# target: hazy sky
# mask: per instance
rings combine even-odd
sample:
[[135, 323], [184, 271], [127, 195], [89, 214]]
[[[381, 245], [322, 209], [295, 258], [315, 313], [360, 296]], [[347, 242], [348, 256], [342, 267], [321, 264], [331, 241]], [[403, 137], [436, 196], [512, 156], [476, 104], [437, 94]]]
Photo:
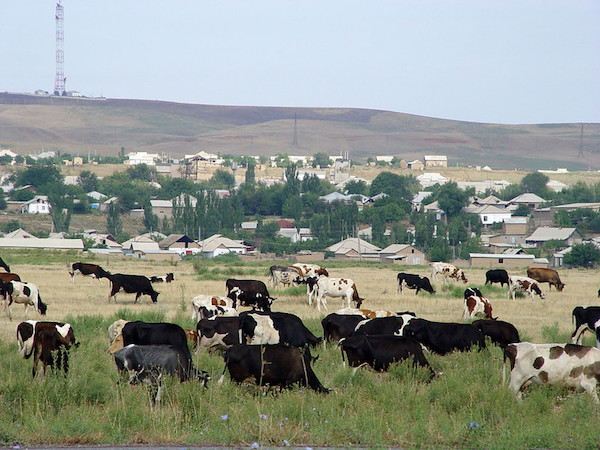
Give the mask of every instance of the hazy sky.
[[[442, 118], [495, 123], [600, 122], [600, 0], [413, 0], [408, 1], [348, 0], [162, 0], [63, 0], [66, 88], [90, 96], [174, 101], [188, 103], [229, 105], [372, 108]], [[0, 91], [16, 92], [53, 91], [55, 74], [55, 0], [0, 0]]]

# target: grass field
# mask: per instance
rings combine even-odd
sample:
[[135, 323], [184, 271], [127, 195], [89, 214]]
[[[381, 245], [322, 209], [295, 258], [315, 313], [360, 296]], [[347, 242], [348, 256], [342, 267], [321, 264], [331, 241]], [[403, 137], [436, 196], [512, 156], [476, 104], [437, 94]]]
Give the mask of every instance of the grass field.
[[[534, 387], [519, 404], [501, 381], [502, 352], [494, 347], [488, 351], [427, 357], [436, 372], [443, 373], [427, 384], [423, 373], [401, 363], [382, 375], [365, 369], [352, 376], [350, 370], [342, 367], [339, 349], [318, 347], [320, 358], [313, 367], [322, 384], [333, 391], [325, 396], [297, 388], [288, 392], [268, 392], [250, 385], [216, 384], [224, 365], [219, 353], [194, 355], [196, 366], [209, 372], [213, 379], [207, 390], [192, 382], [181, 384], [168, 381], [164, 404], [153, 406], [146, 387], [118, 384], [113, 358], [104, 351], [109, 343], [105, 328], [117, 318], [170, 321], [191, 327], [189, 300], [199, 293], [224, 295], [226, 278], [249, 278], [267, 280], [268, 265], [200, 263], [200, 274], [195, 271], [191, 261], [179, 261], [176, 265], [119, 257], [88, 259], [112, 272], [157, 275], [174, 271], [176, 282], [155, 287], [160, 293], [157, 305], [144, 295], [140, 304], [133, 304], [134, 295], [118, 294], [118, 304], [108, 303], [109, 284], [78, 277], [72, 285], [67, 272], [67, 263], [79, 260], [75, 253], [15, 252], [1, 256], [22, 279], [39, 285], [43, 301], [49, 304], [46, 320], [71, 321], [81, 346], [71, 353], [71, 370], [66, 378], [57, 375], [31, 381], [31, 360], [22, 360], [16, 352], [15, 330], [18, 323], [26, 319], [22, 306], [14, 306], [12, 322], [3, 313], [0, 317], [0, 402], [0, 445], [132, 444], [153, 443], [248, 446], [255, 442], [265, 446], [307, 445], [388, 447], [442, 446], [483, 447], [592, 447], [600, 441], [600, 431], [596, 425], [599, 410], [588, 395], [546, 386]], [[543, 286], [546, 300], [523, 298], [508, 300], [504, 288], [484, 286], [485, 270], [464, 267], [470, 286], [479, 286], [494, 308], [494, 315], [517, 326], [523, 339], [535, 342], [566, 342], [572, 330], [570, 315], [574, 306], [597, 304], [598, 274], [593, 270], [560, 270], [566, 288], [560, 293]], [[395, 275], [400, 269], [429, 276], [429, 267], [402, 268], [369, 264], [324, 262], [331, 275], [353, 278], [368, 309], [411, 310], [424, 319], [461, 322], [463, 285], [443, 288], [436, 282], [436, 295], [407, 293], [403, 297], [395, 294]], [[322, 336], [320, 318], [340, 307], [339, 300], [329, 299], [329, 310], [320, 313], [307, 305], [303, 286], [275, 292], [274, 310], [297, 313], [317, 336]], [[512, 274], [525, 274], [525, 269], [508, 271]], [[31, 309], [29, 319], [40, 319]], [[593, 344], [593, 337], [587, 336], [584, 343]]]

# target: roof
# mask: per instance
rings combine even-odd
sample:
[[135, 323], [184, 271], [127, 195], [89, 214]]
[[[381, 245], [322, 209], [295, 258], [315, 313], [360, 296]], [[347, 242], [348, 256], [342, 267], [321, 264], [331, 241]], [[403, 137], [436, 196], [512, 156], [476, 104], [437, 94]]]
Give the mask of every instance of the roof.
[[219, 234], [213, 235], [200, 242], [200, 246], [203, 252], [214, 252], [217, 248], [221, 247], [226, 248], [244, 248], [246, 247], [242, 242], [233, 240], [224, 236]]
[[380, 248], [364, 240], [357, 238], [349, 238], [327, 247], [327, 250], [336, 253], [346, 253], [352, 249], [358, 253], [378, 253], [382, 250]]
[[542, 203], [546, 202], [546, 200], [533, 193], [525, 193], [516, 197], [509, 201], [511, 203]]
[[328, 202], [337, 201], [347, 201], [352, 200], [352, 196], [348, 195], [349, 196], [340, 193], [338, 192], [333, 192], [324, 196], [320, 196], [319, 198]]
[[447, 157], [444, 155], [425, 155], [424, 158], [427, 162], [427, 160], [434, 161], [447, 161]]
[[161, 251], [157, 242], [132, 242], [130, 249], [135, 252], [148, 253], [157, 253]]
[[539, 227], [534, 231], [532, 235], [526, 238], [526, 241], [532, 241], [541, 242], [551, 240], [565, 240], [572, 236], [571, 235], [577, 231], [576, 228], [563, 228], [543, 227]]
[[421, 202], [432, 194], [432, 191], [419, 191], [418, 193], [413, 196], [412, 201], [414, 203], [421, 203]]
[[18, 229], [4, 235], [4, 238], [15, 239], [19, 239], [30, 238], [37, 239], [37, 237], [27, 232], [21, 228], [18, 228]]
[[190, 206], [195, 207], [197, 203], [197, 198], [188, 194], [184, 193], [181, 193], [180, 195], [176, 197], [171, 200], [172, 205], [174, 206], [178, 203], [181, 207], [185, 205], [186, 198], [189, 198]]
[[481, 258], [496, 259], [500, 258], [507, 259], [521, 259], [525, 260], [528, 259], [532, 260], [536, 257], [531, 254], [518, 254], [514, 255], [508, 254], [497, 254], [475, 253], [469, 253], [469, 258]]
[[0, 248], [30, 248], [53, 249], [68, 249], [83, 250], [84, 247], [82, 239], [64, 239], [42, 238], [37, 238], [33, 239], [29, 238], [0, 238]]
[[381, 250], [381, 253], [396, 253], [401, 251], [412, 246], [409, 244], [392, 244], [387, 247]]
[[528, 220], [527, 221], [527, 217], [523, 217], [515, 216], [516, 217], [505, 218], [503, 221], [508, 224], [527, 224]]
[[173, 204], [171, 200], [150, 200], [150, 203], [152, 207], [163, 208], [169, 208], [173, 207]]
[[182, 234], [172, 234], [164, 238], [161, 242], [160, 240], [159, 247], [162, 248], [167, 248], [177, 242], [195, 242], [195, 241], [186, 235]]

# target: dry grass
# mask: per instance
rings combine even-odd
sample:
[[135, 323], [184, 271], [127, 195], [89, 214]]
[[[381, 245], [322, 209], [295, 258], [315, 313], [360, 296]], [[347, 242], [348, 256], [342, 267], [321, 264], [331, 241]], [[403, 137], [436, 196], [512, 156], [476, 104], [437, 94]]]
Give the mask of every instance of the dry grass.
[[[165, 262], [139, 260], [123, 257], [111, 257], [110, 260], [99, 258], [94, 261], [113, 273], [125, 273], [155, 275], [171, 272], [175, 273], [175, 282], [154, 286], [160, 293], [157, 304], [152, 304], [148, 296], [142, 296], [140, 304], [133, 304], [134, 295], [121, 293], [117, 295], [118, 303], [108, 303], [109, 285], [105, 279], [103, 286], [95, 280], [78, 276], [72, 285], [65, 263], [38, 265], [11, 264], [11, 269], [20, 275], [22, 280], [33, 282], [39, 286], [43, 301], [49, 304], [46, 320], [65, 320], [67, 316], [90, 315], [113, 316], [123, 307], [136, 311], [161, 311], [170, 321], [185, 308], [184, 318], [190, 314], [189, 300], [199, 293], [225, 295], [224, 280], [198, 281], [191, 262], [181, 261], [175, 266]], [[495, 315], [500, 319], [513, 323], [526, 338], [538, 342], [542, 342], [541, 327], [552, 326], [557, 323], [561, 333], [572, 332], [571, 313], [574, 306], [597, 304], [598, 274], [593, 270], [560, 270], [561, 277], [566, 286], [563, 292], [549, 291], [546, 283], [542, 288], [547, 295], [546, 300], [524, 298], [508, 299], [504, 290], [489, 296]], [[413, 291], [405, 292], [404, 296], [395, 295], [395, 275], [402, 269], [397, 267], [366, 267], [330, 268], [330, 276], [351, 278], [356, 282], [360, 295], [366, 299], [363, 306], [370, 309], [384, 309], [394, 311], [413, 310], [418, 316], [437, 321], [462, 321], [462, 300], [440, 289], [439, 283], [434, 283], [437, 292], [434, 296], [423, 292], [416, 297]], [[305, 295], [290, 296], [274, 290], [271, 295], [278, 298], [274, 303], [274, 310], [291, 312], [303, 318], [317, 318], [340, 308], [340, 299], [328, 299], [328, 310], [320, 312], [308, 306]], [[0, 336], [5, 342], [14, 340], [16, 326], [23, 320], [41, 318], [30, 308], [27, 318], [21, 305], [12, 305], [13, 320], [9, 321], [5, 313], [0, 314]], [[469, 285], [482, 286], [485, 279], [485, 269], [475, 269], [466, 267], [465, 271], [470, 281]], [[429, 267], [424, 266], [406, 270], [430, 277]], [[267, 281], [267, 269], [270, 264], [266, 262], [263, 276], [238, 278], [257, 278]], [[512, 274], [525, 274], [525, 269], [508, 271]]]

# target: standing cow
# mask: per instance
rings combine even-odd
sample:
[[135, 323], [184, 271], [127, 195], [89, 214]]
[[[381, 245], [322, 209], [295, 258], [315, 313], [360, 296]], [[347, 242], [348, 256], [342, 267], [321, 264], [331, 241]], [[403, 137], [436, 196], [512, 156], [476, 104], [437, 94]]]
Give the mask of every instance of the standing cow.
[[340, 278], [332, 278], [324, 276], [320, 276], [317, 281], [316, 285], [317, 299], [316, 301], [319, 312], [322, 303], [326, 310], [327, 308], [327, 304], [325, 298], [327, 296], [331, 297], [342, 298], [342, 307], [343, 305], [343, 300], [346, 299], [347, 307], [351, 307], [351, 301], [354, 301], [356, 308], [359, 308], [364, 299], [360, 298], [354, 281], [350, 279]]
[[138, 299], [141, 295], [145, 294], [151, 297], [153, 303], [156, 303], [159, 293], [154, 290], [149, 279], [147, 277], [140, 275], [118, 274], [110, 274], [109, 272], [108, 277], [111, 283], [111, 291], [108, 297], [109, 304], [112, 297], [116, 304], [116, 295], [121, 289], [127, 293], [135, 293], [136, 295], [134, 303], [137, 303]]
[[531, 278], [527, 277], [511, 276], [509, 278], [509, 283], [508, 298], [512, 297], [513, 301], [515, 298], [515, 294], [518, 290], [518, 292], [528, 293], [533, 301], [534, 295], [538, 295], [542, 299], [546, 298], [541, 290], [537, 282]]
[[434, 295], [435, 291], [431, 285], [430, 280], [426, 277], [422, 277], [418, 275], [414, 274], [410, 274], [401, 272], [397, 274], [397, 282], [396, 295], [399, 290], [402, 296], [403, 294], [404, 287], [416, 290], [415, 294], [416, 296], [421, 289]]
[[463, 271], [455, 266], [454, 265], [442, 262], [434, 262], [430, 264], [432, 269], [431, 278], [433, 280], [437, 280], [441, 275], [443, 284], [448, 280], [452, 279], [458, 282], [461, 281], [466, 284], [468, 281]]
[[527, 271], [527, 276], [535, 280], [540, 283], [548, 282], [550, 291], [551, 286], [555, 286], [558, 291], [562, 291], [565, 285], [560, 279], [558, 272], [556, 270], [547, 268], [529, 268]]
[[486, 279], [485, 284], [500, 283], [502, 288], [505, 284], [509, 285], [509, 276], [506, 270], [502, 269], [495, 269], [486, 271]]
[[571, 343], [576, 344], [580, 344], [583, 333], [588, 330], [594, 332], [596, 336], [596, 347], [600, 348], [600, 306], [590, 306], [586, 307], [578, 306], [572, 310], [572, 322], [575, 322], [575, 328], [571, 338]]

